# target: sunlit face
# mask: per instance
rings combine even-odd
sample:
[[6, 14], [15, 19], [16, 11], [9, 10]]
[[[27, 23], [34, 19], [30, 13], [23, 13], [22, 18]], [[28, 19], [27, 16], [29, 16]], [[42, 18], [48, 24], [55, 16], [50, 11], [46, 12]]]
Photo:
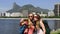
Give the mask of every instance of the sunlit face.
[[30, 18], [32, 21], [33, 17], [33, 14], [29, 14], [28, 18], [29, 16], [29, 20]]
[[34, 15], [34, 21], [37, 21], [38, 20], [38, 16], [36, 15]]

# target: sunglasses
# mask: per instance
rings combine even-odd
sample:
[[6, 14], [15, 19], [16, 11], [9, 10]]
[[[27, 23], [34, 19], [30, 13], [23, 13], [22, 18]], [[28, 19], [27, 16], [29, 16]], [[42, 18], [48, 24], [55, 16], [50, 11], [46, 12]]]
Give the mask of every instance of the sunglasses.
[[27, 16], [30, 17], [34, 17], [32, 16]]
[[39, 18], [36, 16], [34, 16], [34, 18]]

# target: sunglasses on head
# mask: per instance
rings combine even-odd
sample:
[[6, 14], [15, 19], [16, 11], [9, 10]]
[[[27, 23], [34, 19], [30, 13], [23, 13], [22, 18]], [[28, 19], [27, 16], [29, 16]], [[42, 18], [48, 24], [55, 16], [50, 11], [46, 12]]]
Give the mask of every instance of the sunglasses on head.
[[36, 16], [35, 14], [34, 17], [38, 18], [37, 14]]

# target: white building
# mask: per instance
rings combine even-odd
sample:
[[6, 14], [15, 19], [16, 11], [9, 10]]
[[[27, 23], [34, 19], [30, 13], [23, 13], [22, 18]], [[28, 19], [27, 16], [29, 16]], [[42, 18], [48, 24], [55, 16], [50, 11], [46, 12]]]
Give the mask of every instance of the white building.
[[10, 17], [14, 17], [23, 16], [23, 14], [18, 12], [15, 12], [11, 13], [5, 13], [5, 16]]
[[40, 13], [36, 13], [39, 14], [39, 15], [44, 17], [48, 15], [46, 13], [45, 15], [42, 11], [40, 15]]
[[6, 11], [5, 16], [10, 17], [17, 17], [22, 16], [20, 17], [27, 16], [28, 16], [28, 10], [19, 11], [9, 10], [10, 11]]
[[47, 16], [47, 14], [40, 14], [40, 16], [44, 16], [43, 17]]
[[54, 16], [54, 12], [53, 11], [49, 11], [48, 14], [48, 16]]

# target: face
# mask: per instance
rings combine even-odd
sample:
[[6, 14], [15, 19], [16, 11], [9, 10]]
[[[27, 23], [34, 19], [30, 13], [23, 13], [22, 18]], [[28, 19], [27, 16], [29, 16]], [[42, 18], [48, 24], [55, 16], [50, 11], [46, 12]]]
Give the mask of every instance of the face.
[[29, 14], [28, 18], [29, 16], [29, 20], [30, 18], [32, 21], [33, 17], [33, 14]]
[[34, 21], [37, 21], [38, 20], [38, 16], [36, 15], [34, 15]]

